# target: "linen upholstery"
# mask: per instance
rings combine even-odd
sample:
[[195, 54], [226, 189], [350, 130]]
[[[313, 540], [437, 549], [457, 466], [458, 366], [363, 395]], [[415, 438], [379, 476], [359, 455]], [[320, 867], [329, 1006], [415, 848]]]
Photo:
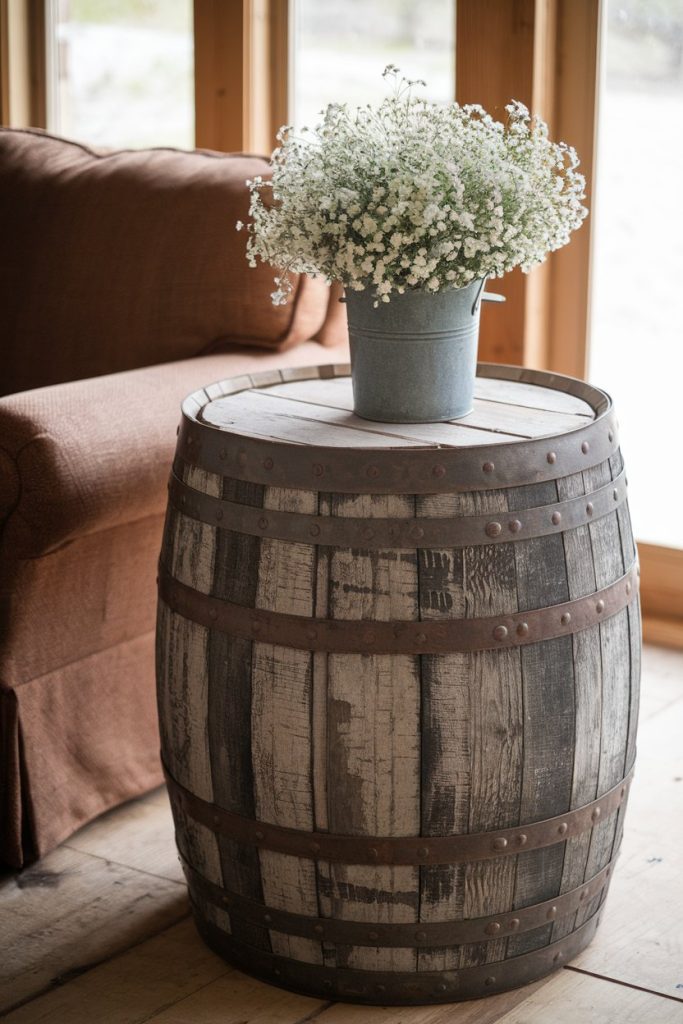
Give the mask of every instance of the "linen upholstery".
[[348, 350], [308, 342], [283, 352], [258, 352], [242, 345], [229, 352], [58, 385], [0, 399], [0, 737], [3, 746], [0, 761], [0, 860], [16, 867], [41, 856], [95, 815], [162, 782], [154, 694], [153, 634], [156, 602], [155, 581], [169, 471], [182, 398], [194, 389], [228, 376], [283, 366], [346, 361]]
[[[274, 287], [271, 267], [249, 268], [245, 258], [246, 235], [235, 230], [237, 219], [247, 220], [249, 198], [245, 180], [268, 170], [263, 157], [165, 149], [98, 153], [82, 145], [33, 130], [0, 129], [0, 291], [1, 329], [0, 395], [86, 377], [191, 357], [225, 348], [233, 343], [284, 350], [316, 335], [327, 317], [329, 289], [319, 280], [297, 278], [293, 301], [277, 308], [267, 298]], [[342, 334], [327, 327], [325, 341], [336, 344]]]

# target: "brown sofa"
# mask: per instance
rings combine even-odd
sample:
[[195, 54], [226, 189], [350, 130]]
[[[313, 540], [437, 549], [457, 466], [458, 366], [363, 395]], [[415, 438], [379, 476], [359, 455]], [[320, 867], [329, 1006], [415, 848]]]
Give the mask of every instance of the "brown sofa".
[[323, 283], [302, 278], [288, 307], [271, 306], [272, 274], [268, 268], [249, 269], [235, 221], [247, 218], [246, 178], [266, 169], [260, 157], [162, 150], [100, 154], [41, 132], [0, 129], [0, 562], [0, 860], [16, 868], [39, 857], [97, 814], [160, 783], [154, 691], [155, 572], [169, 471], [181, 398], [203, 384], [246, 371], [347, 359], [343, 309]]

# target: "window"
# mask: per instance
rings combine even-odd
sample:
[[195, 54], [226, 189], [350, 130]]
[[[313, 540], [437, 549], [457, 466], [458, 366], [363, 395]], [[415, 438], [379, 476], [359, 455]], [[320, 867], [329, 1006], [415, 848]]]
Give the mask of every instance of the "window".
[[387, 64], [394, 63], [407, 78], [420, 78], [427, 81], [426, 97], [438, 101], [450, 101], [454, 98], [455, 0], [426, 0], [422, 4], [409, 0], [332, 0], [323, 4], [317, 0], [290, 0], [293, 39], [290, 120], [298, 125], [315, 123], [317, 113], [331, 101], [344, 101], [354, 106], [381, 100], [388, 90], [380, 74]]
[[52, 0], [48, 6], [48, 128], [58, 133], [93, 145], [119, 147], [174, 146], [191, 148], [194, 144], [194, 106], [192, 0]]
[[[683, 157], [683, 3], [679, 0], [608, 0], [604, 51], [605, 75], [599, 104], [597, 194], [594, 205], [595, 239], [593, 263], [590, 379], [612, 391], [622, 426], [622, 442], [631, 477], [630, 503], [636, 535], [640, 541], [683, 548], [679, 511], [683, 504], [683, 484], [676, 454], [680, 431], [681, 380], [683, 376], [682, 313], [679, 295], [683, 269], [683, 208], [680, 201], [680, 168]], [[670, 471], [664, 471], [667, 451]]]

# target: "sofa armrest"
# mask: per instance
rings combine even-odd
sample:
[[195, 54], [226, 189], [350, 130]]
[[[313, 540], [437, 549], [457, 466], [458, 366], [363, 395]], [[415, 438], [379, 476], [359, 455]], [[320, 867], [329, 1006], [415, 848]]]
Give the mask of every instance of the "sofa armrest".
[[230, 376], [281, 367], [345, 361], [345, 349], [307, 342], [289, 351], [272, 353], [237, 347], [228, 352], [29, 391], [0, 399], [0, 518], [2, 559], [34, 559], [80, 536], [163, 512], [166, 501], [166, 484], [173, 454], [182, 398], [199, 387]]

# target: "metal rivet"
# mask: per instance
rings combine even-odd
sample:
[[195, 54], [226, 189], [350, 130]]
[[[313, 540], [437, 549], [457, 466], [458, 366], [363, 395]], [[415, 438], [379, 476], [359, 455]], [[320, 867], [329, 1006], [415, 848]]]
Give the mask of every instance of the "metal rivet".
[[367, 540], [373, 539], [374, 534], [374, 530], [368, 527], [363, 529], [363, 537]]
[[485, 532], [489, 537], [493, 537], [497, 536], [501, 533], [502, 529], [501, 524], [497, 522], [493, 521], [488, 523], [485, 528]]
[[[247, 462], [247, 456], [244, 451], [240, 451], [237, 456], [237, 461], [240, 466], [245, 466]], [[227, 455], [226, 451], [221, 453], [221, 459]]]
[[265, 924], [271, 924], [273, 919], [271, 914], [266, 913], [263, 919]]
[[422, 847], [418, 849], [418, 856], [423, 859], [427, 858], [429, 855], [429, 847]]
[[482, 468], [485, 473], [492, 473], [495, 467], [493, 462], [488, 461], [483, 464]]
[[446, 471], [445, 467], [442, 465], [437, 465], [433, 467], [432, 472], [433, 475], [438, 478], [442, 478], [445, 475]]
[[273, 972], [276, 977], [281, 977], [282, 975], [282, 970], [279, 968], [275, 968]]
[[366, 470], [366, 475], [371, 478], [375, 478], [379, 476], [379, 471], [378, 467], [374, 465], [369, 465]]
[[426, 642], [427, 638], [425, 634], [421, 632], [417, 634], [415, 639], [418, 644], [423, 644]]
[[268, 470], [272, 469], [274, 464], [273, 459], [269, 457], [268, 457], [263, 460], [263, 467]]
[[523, 846], [527, 843], [528, 839], [527, 835], [522, 833], [516, 837], [516, 841], [518, 845]]
[[562, 954], [563, 953], [559, 952], [554, 955], [553, 960], [554, 963], [558, 963], [562, 958]]
[[497, 837], [493, 842], [491, 847], [495, 850], [501, 850], [505, 849], [508, 845], [508, 840], [503, 837]]
[[445, 992], [448, 990], [448, 986], [444, 983], [440, 983], [437, 987], [436, 991], [439, 992]]
[[377, 984], [376, 986], [376, 990], [378, 993], [382, 993], [382, 994], [386, 992], [386, 986], [383, 984]]
[[556, 453], [551, 451], [547, 454], [546, 458], [548, 463], [550, 464], [554, 464], [555, 463], [557, 458]]
[[560, 621], [562, 625], [568, 625], [571, 620], [571, 614], [568, 612], [564, 612], [561, 616]]
[[601, 809], [597, 806], [593, 811], [591, 815], [591, 819], [595, 822], [600, 818], [601, 814]]
[[378, 859], [379, 855], [378, 849], [374, 848], [370, 848], [368, 852], [370, 857], [374, 860]]
[[426, 931], [419, 931], [415, 933], [415, 939], [421, 942], [426, 941], [428, 937]]
[[616, 502], [618, 500], [619, 496], [618, 488], [617, 490], [616, 487], [613, 491], [613, 498]]
[[508, 635], [508, 631], [507, 627], [503, 625], [499, 625], [494, 629], [493, 633], [494, 639], [501, 641], [505, 639]]
[[310, 844], [310, 848], [311, 852], [315, 853], [319, 853], [321, 848], [319, 843], [317, 842], [313, 842]]
[[494, 984], [496, 980], [494, 976], [490, 976], [485, 979], [485, 984], [486, 986], [490, 986]]
[[514, 931], [518, 930], [520, 926], [520, 919], [514, 918], [508, 923], [509, 930]]
[[596, 603], [596, 612], [599, 614], [603, 612], [605, 607], [605, 602], [601, 599]]
[[379, 939], [379, 934], [375, 931], [370, 931], [368, 934], [368, 939], [372, 941], [375, 941]]
[[497, 922], [492, 922], [487, 926], [485, 930], [486, 934], [493, 935], [497, 934], [501, 929], [501, 925]]
[[213, 608], [212, 607], [209, 611], [209, 615], [212, 620], [215, 620], [217, 617], [217, 610]]
[[313, 465], [313, 474], [318, 477], [322, 476], [324, 472], [324, 468], [321, 464], [317, 463]]
[[522, 528], [522, 524], [520, 520], [516, 519], [510, 521], [508, 525], [510, 532], [515, 533], [519, 532]]
[[256, 839], [256, 840], [260, 841], [264, 839], [264, 835], [263, 831], [259, 830], [256, 830], [254, 834]]
[[320, 527], [316, 524], [312, 524], [309, 529], [309, 534], [312, 536], [319, 536], [321, 531]]
[[424, 533], [423, 527], [416, 526], [411, 528], [410, 532], [410, 536], [415, 539], [419, 539], [423, 537]]
[[315, 925], [313, 929], [316, 934], [322, 935], [324, 932], [324, 928], [322, 925], [318, 924], [319, 925]]
[[553, 906], [549, 908], [546, 914], [546, 919], [551, 920], [555, 918], [557, 914], [557, 906]]
[[265, 530], [268, 526], [268, 522], [267, 518], [263, 517], [260, 517], [258, 521], [258, 525], [260, 529]]
[[562, 517], [560, 512], [557, 511], [551, 514], [551, 520], [552, 524], [557, 525], [561, 522]]
[[581, 445], [581, 450], [583, 454], [586, 454], [589, 450], [590, 446], [588, 442], [584, 441]]
[[564, 823], [564, 822], [559, 825], [557, 830], [559, 835], [564, 835], [568, 832], [568, 827], [567, 823]]
[[529, 631], [528, 623], [522, 622], [517, 625], [516, 630], [517, 635], [521, 637], [528, 635]]
[[592, 516], [593, 514], [594, 508], [593, 503], [589, 502], [586, 506], [586, 512], [588, 516]]

